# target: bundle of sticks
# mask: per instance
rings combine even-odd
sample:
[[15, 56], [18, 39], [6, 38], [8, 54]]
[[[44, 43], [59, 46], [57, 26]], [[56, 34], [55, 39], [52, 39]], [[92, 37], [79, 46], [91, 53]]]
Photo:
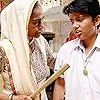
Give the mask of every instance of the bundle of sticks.
[[58, 78], [59, 76], [60, 75], [66, 71], [70, 66], [67, 64], [66, 64], [61, 67], [60, 68], [58, 71], [53, 74], [51, 74], [53, 75], [49, 77], [40, 88], [38, 88], [35, 92], [30, 95], [30, 96], [33, 100], [36, 96], [38, 94], [45, 88]]

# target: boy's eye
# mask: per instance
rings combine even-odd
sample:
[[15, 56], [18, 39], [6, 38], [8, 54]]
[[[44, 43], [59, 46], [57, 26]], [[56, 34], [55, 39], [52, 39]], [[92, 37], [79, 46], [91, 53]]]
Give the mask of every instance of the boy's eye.
[[78, 17], [76, 20], [80, 22], [81, 22], [86, 18], [84, 17]]
[[72, 24], [74, 23], [73, 20], [70, 20]]
[[[77, 18], [76, 19], [77, 22], [81, 22], [86, 18], [84, 17], [79, 17]], [[74, 22], [71, 18], [70, 20], [73, 25]]]
[[73, 19], [70, 19], [70, 21], [73, 25], [74, 22]]

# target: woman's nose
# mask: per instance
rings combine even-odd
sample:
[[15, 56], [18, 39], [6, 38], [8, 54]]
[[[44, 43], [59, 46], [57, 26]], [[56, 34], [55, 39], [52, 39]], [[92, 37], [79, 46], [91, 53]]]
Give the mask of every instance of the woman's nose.
[[44, 27], [44, 25], [42, 21], [41, 21], [38, 27], [40, 28], [38, 29], [43, 29]]

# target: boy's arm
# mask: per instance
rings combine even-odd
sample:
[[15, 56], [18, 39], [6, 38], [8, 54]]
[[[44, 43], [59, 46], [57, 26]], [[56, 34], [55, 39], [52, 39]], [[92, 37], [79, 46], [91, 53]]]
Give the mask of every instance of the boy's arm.
[[59, 78], [56, 79], [54, 89], [53, 96], [53, 100], [64, 100], [64, 89], [65, 91], [64, 86], [65, 84], [64, 79], [59, 77]]

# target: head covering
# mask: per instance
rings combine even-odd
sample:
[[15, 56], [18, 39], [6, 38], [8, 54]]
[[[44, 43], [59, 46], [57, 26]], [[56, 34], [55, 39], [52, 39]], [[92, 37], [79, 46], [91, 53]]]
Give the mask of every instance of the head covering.
[[29, 95], [37, 89], [37, 84], [35, 76], [33, 71], [32, 70], [31, 66], [29, 67], [30, 58], [29, 55], [29, 50], [27, 34], [28, 34], [28, 24], [33, 7], [37, 0], [15, 0], [9, 5], [1, 12], [1, 40], [0, 44], [5, 50], [7, 56], [9, 60], [10, 65], [13, 79], [16, 91], [20, 94], [25, 94]]

